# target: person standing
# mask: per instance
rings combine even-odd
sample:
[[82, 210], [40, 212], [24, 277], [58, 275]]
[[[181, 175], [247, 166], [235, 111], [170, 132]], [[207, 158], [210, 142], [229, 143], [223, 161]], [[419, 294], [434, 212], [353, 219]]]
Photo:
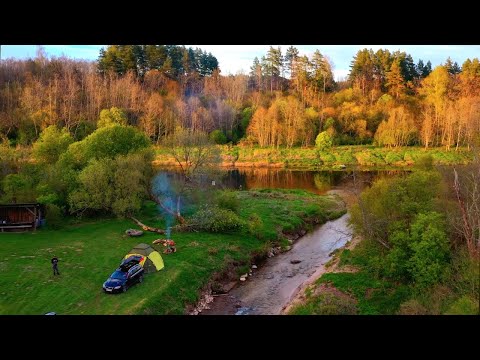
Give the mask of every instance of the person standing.
[[51, 260], [53, 270], [53, 274], [56, 275], [60, 275], [60, 274], [58, 270], [58, 261], [59, 261], [57, 257], [55, 255]]

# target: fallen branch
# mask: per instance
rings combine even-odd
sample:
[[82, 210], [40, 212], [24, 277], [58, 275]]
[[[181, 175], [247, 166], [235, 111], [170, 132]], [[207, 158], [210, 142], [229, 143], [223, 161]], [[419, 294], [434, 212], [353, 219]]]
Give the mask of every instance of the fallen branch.
[[177, 211], [173, 211], [173, 210], [164, 205], [160, 198], [152, 194], [150, 194], [151, 199], [161, 206], [163, 210], [164, 210], [168, 213], [173, 216], [177, 219], [179, 223], [183, 224], [186, 222], [184, 217], [180, 214], [179, 208], [180, 202], [180, 197], [178, 197], [177, 202]]
[[[158, 233], [164, 235], [166, 234], [166, 230], [161, 229], [149, 226], [144, 224], [137, 219], [131, 216], [130, 215], [130, 219], [131, 219], [139, 226], [145, 231], [148, 231]], [[191, 224], [189, 224], [183, 223], [185, 224], [180, 224], [175, 226], [170, 229], [173, 231], [182, 232], [186, 232], [193, 231], [197, 232], [199, 231], [195, 229], [195, 225]]]
[[166, 234], [166, 231], [161, 229], [148, 226], [144, 224], [138, 220], [133, 217], [130, 217], [133, 221], [145, 231], [155, 232], [156, 233], [162, 234]]

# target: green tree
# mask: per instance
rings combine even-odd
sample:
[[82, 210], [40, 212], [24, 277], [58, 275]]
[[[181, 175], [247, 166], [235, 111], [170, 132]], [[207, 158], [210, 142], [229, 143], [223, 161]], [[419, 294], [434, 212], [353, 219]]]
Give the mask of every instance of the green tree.
[[279, 78], [281, 73], [283, 69], [283, 58], [280, 46], [276, 49], [271, 46], [264, 59], [265, 73], [269, 76], [270, 82], [270, 91], [273, 91], [273, 84], [276, 83], [276, 88], [278, 91]]
[[35, 200], [35, 194], [33, 188], [33, 179], [27, 175], [23, 174], [9, 174], [4, 178], [2, 182], [4, 195], [3, 198], [3, 202], [9, 203], [13, 203], [32, 202]]
[[448, 57], [444, 65], [444, 66], [447, 70], [449, 74], [454, 75], [459, 74], [461, 71], [461, 69], [457, 62], [453, 62], [451, 58], [449, 57]]
[[209, 136], [212, 141], [217, 144], [224, 144], [227, 142], [227, 138], [223, 132], [222, 131], [217, 129], [217, 130], [212, 131]]
[[108, 158], [113, 159], [119, 155], [123, 155], [143, 149], [147, 148], [151, 146], [150, 140], [144, 134], [134, 127], [130, 126], [110, 125], [112, 126], [105, 127], [98, 129], [83, 140], [70, 146], [67, 152], [78, 152], [76, 156], [80, 156], [80, 160], [87, 161], [90, 159], [99, 159]]
[[80, 187], [69, 196], [69, 202], [70, 208], [73, 213], [82, 213], [87, 210], [93, 210], [97, 211], [104, 210], [106, 213], [112, 206], [114, 189], [112, 185], [113, 175], [113, 159], [100, 159], [98, 160], [93, 160], [82, 170], [78, 176]]
[[151, 175], [151, 163], [152, 157], [150, 152], [146, 151], [125, 155], [121, 155], [114, 159], [105, 158], [91, 161], [80, 173], [78, 179], [79, 183], [79, 187], [69, 195], [69, 203], [71, 211], [75, 213], [82, 214], [86, 211], [112, 213], [118, 216], [127, 216], [137, 212], [140, 208], [143, 200], [147, 197], [148, 193], [149, 180]]
[[113, 107], [109, 109], [103, 109], [100, 113], [99, 119], [97, 123], [97, 128], [114, 125], [117, 124], [126, 126], [128, 123], [128, 119], [126, 114], [123, 110]]
[[33, 155], [36, 160], [42, 163], [53, 164], [58, 160], [61, 154], [63, 154], [74, 140], [70, 134], [65, 128], [61, 129], [54, 125], [52, 125], [43, 130], [38, 141], [33, 144]]
[[0, 180], [5, 176], [11, 173], [16, 172], [17, 168], [17, 162], [15, 149], [3, 143], [0, 143]]
[[316, 147], [321, 151], [324, 151], [332, 147], [333, 143], [333, 140], [331, 136], [327, 131], [323, 131], [318, 134], [316, 138], [315, 143]]
[[291, 80], [295, 77], [294, 71], [295, 73], [295, 63], [297, 60], [299, 56], [299, 52], [297, 48], [295, 48], [292, 44], [286, 51], [285, 58], [285, 62], [286, 66], [289, 71], [290, 75]]
[[333, 85], [333, 75], [330, 64], [326, 58], [321, 54], [319, 50], [316, 50], [313, 55], [311, 61], [312, 69], [312, 79], [313, 85], [316, 91], [321, 91], [325, 92], [331, 89]]

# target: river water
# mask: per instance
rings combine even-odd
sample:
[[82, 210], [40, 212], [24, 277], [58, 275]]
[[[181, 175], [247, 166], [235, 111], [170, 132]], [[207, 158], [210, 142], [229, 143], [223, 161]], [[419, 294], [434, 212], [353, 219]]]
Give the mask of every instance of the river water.
[[202, 315], [271, 315], [280, 314], [281, 310], [289, 303], [299, 288], [311, 277], [323, 269], [324, 264], [330, 259], [332, 251], [345, 245], [351, 238], [351, 234], [348, 228], [348, 213], [341, 217], [316, 228], [311, 232], [305, 235], [294, 244], [291, 250], [268, 259], [262, 267], [253, 273], [245, 283], [241, 283], [227, 294], [215, 298], [214, 302], [210, 304], [210, 309], [204, 310]]

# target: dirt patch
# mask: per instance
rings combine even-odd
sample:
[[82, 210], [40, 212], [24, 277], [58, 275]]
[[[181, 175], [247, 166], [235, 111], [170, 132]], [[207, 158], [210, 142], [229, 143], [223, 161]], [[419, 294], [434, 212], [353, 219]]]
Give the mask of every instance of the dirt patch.
[[372, 288], [367, 288], [369, 289], [366, 289], [365, 295], [365, 299], [371, 299], [373, 294], [376, 289]]

